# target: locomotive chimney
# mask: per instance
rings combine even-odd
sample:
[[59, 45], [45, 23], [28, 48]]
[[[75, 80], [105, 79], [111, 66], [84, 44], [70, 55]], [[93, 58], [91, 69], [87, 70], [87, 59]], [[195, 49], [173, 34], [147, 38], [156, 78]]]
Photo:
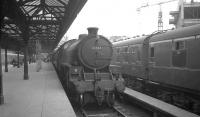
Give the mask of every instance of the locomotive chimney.
[[87, 27], [88, 33], [88, 35], [96, 36], [98, 31], [98, 28], [96, 27], [89, 27], [88, 29]]

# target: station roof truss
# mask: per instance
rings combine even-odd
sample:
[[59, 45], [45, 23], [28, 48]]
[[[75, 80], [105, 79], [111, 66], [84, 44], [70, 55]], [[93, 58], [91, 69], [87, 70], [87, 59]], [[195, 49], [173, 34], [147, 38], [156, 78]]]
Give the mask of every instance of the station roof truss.
[[[53, 50], [59, 42], [70, 26], [84, 5], [87, 1], [88, 0], [2, 0], [1, 7], [1, 11], [3, 15], [1, 17], [1, 43], [3, 46], [5, 42], [9, 45], [7, 46], [12, 45], [8, 43], [13, 43], [13, 41], [9, 42], [7, 41], [10, 40], [15, 40], [18, 44], [19, 48], [20, 47], [26, 43], [24, 42], [28, 42], [29, 47], [34, 49], [35, 47], [35, 41], [39, 39], [41, 43], [44, 51], [51, 50]], [[12, 46], [15, 45], [14, 43]]]

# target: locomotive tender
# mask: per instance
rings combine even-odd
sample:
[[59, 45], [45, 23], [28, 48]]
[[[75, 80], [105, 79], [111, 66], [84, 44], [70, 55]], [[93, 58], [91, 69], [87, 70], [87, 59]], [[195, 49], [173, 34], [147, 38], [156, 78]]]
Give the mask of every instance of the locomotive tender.
[[113, 52], [112, 45], [108, 39], [103, 36], [97, 34], [98, 28], [88, 28], [88, 34], [80, 35], [78, 39], [69, 40], [60, 47], [54, 54], [53, 59], [54, 57], [53, 63], [56, 68], [59, 75], [63, 83], [67, 90], [67, 92], [71, 98], [83, 105], [90, 102], [97, 102], [100, 106], [103, 102], [107, 102], [110, 105], [114, 104], [115, 94], [123, 92], [125, 88], [124, 81], [119, 73], [112, 73], [109, 67], [112, 58]]
[[153, 96], [160, 98], [168, 102], [170, 102], [181, 107], [186, 108], [200, 114], [200, 25], [196, 25], [188, 27], [165, 32], [158, 34], [140, 37], [126, 40], [113, 43], [114, 49], [114, 55], [111, 64], [119, 66], [123, 75], [129, 86], [136, 90], [144, 92], [148, 92]]

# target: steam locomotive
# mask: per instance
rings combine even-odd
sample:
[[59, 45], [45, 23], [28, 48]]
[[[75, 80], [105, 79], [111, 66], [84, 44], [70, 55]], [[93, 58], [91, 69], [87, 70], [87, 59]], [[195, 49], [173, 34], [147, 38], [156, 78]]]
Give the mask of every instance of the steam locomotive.
[[189, 27], [168, 31], [161, 33], [157, 33], [146, 36], [129, 39], [113, 43], [114, 49], [114, 55], [112, 60], [111, 65], [115, 65], [120, 67], [127, 86], [139, 91], [143, 92], [156, 97], [165, 101], [184, 108], [195, 112], [200, 114], [200, 25], [195, 25]]
[[120, 74], [117, 72], [111, 72], [109, 65], [111, 61], [113, 53], [112, 45], [108, 39], [103, 36], [97, 34], [98, 28], [88, 28], [88, 34], [79, 35], [79, 39], [70, 40], [65, 43], [54, 53], [53, 58], [53, 63], [67, 91], [68, 96], [83, 106], [88, 103], [93, 102], [97, 102], [100, 106], [104, 102], [110, 105], [114, 104], [115, 95], [123, 92], [125, 88], [124, 81]]

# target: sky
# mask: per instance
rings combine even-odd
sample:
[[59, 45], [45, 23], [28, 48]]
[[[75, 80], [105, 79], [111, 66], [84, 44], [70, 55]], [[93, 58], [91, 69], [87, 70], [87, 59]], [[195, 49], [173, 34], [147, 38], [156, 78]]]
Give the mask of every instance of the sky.
[[[169, 0], [88, 0], [87, 2], [76, 18], [67, 32], [63, 38], [67, 37], [66, 36], [70, 39], [78, 38], [79, 33], [80, 34], [87, 34], [87, 28], [90, 27], [98, 27], [99, 29], [98, 34], [103, 35], [107, 37], [114, 36], [132, 36], [151, 33], [157, 30], [158, 20], [158, 13], [160, 9], [159, 5], [156, 5], [143, 8], [138, 13], [136, 9], [141, 6], [147, 4], [145, 3], [152, 4], [153, 4], [166, 1], [171, 1]], [[179, 0], [167, 3], [161, 5], [161, 7], [163, 14], [163, 25], [164, 29], [169, 29], [175, 26], [169, 24], [169, 19], [172, 18], [169, 14], [170, 11], [174, 11], [177, 10], [178, 1]]]

